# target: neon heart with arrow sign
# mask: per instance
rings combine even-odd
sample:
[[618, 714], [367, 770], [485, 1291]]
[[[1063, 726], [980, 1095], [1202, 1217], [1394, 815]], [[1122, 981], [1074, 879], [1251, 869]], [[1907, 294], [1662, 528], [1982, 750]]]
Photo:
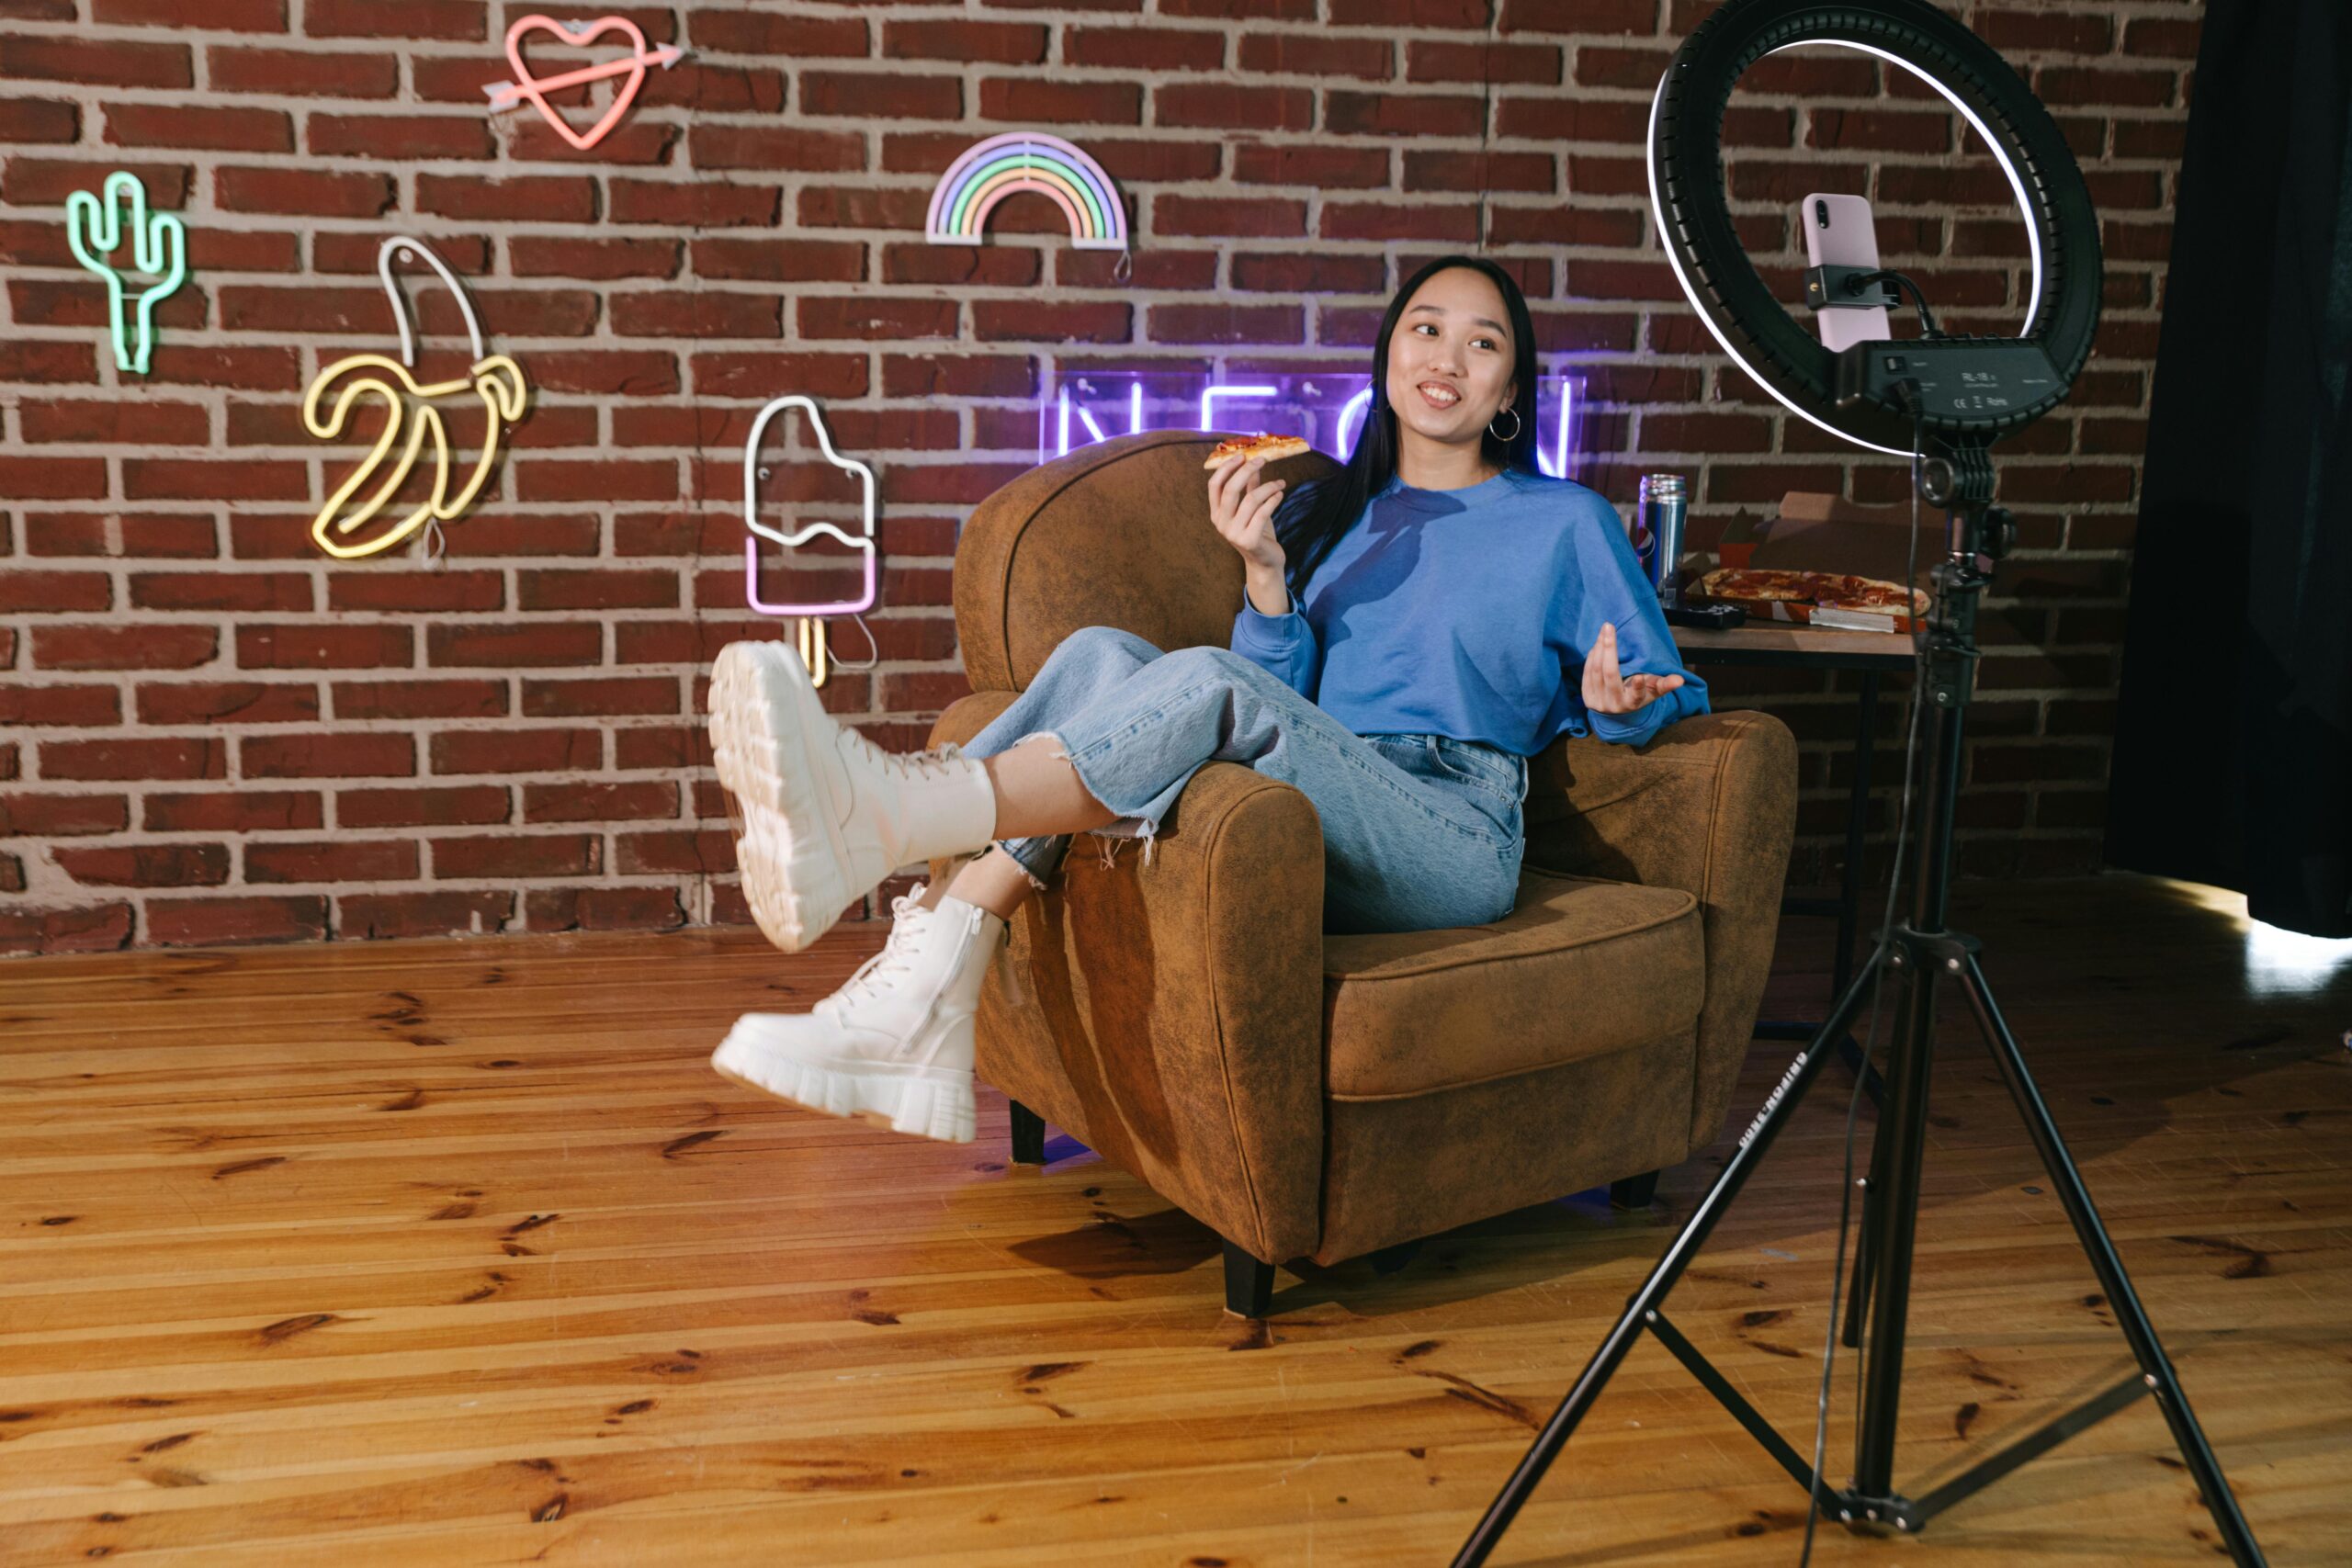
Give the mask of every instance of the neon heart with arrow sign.
[[[580, 151], [589, 151], [614, 128], [633, 102], [650, 66], [669, 67], [684, 56], [686, 51], [672, 43], [649, 51], [642, 30], [627, 17], [608, 16], [591, 22], [560, 23], [543, 15], [534, 14], [517, 18], [507, 30], [505, 49], [515, 80], [485, 85], [490, 112], [495, 115], [529, 101], [569, 143]], [[631, 44], [631, 52], [620, 58], [544, 78], [535, 77], [523, 61], [522, 39], [535, 29], [552, 33], [560, 42], [584, 47], [606, 32], [616, 32]], [[545, 94], [614, 77], [625, 78], [617, 87], [612, 103], [585, 134], [576, 131]]]

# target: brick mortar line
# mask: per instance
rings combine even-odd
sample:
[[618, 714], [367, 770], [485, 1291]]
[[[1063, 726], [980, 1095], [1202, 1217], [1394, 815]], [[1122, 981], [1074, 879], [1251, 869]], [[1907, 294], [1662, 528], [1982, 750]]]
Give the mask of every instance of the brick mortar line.
[[[559, 351], [617, 343], [638, 350], [660, 351], [662, 344], [673, 344], [669, 355], [677, 362], [682, 382], [692, 383], [692, 355], [703, 352], [728, 354], [789, 353], [790, 351], [846, 355], [861, 351], [868, 388], [880, 388], [888, 359], [919, 356], [926, 346], [938, 344], [953, 355], [994, 355], [1030, 361], [1033, 374], [1049, 362], [1057, 367], [1123, 361], [1137, 365], [1150, 355], [1156, 344], [1141, 344], [1081, 347], [1075, 354], [1026, 345], [1035, 339], [982, 344], [969, 338], [959, 311], [958, 334], [955, 339], [889, 339], [888, 340], [852, 340], [854, 346], [831, 347], [839, 340], [812, 340], [806, 344], [797, 339], [620, 339], [608, 336], [609, 316], [599, 322], [599, 331], [588, 339], [561, 339]], [[1592, 455], [1599, 463], [1618, 470], [1652, 455], [1639, 449], [1642, 428], [1653, 417], [1674, 418], [1675, 411], [1709, 405], [1706, 412], [1726, 412], [1742, 418], [1761, 413], [1766, 418], [1773, 418], [1761, 405], [1747, 401], [1719, 404], [1726, 384], [1724, 373], [1703, 352], [1679, 356], [1645, 353], [1638, 348], [1622, 355], [1584, 355], [1575, 363], [1610, 368], [1634, 365], [1697, 369], [1697, 402], [1668, 404], [1634, 401], [1602, 405], [1624, 422], [1622, 448], [1599, 452]], [[586, 511], [601, 519], [595, 557], [514, 557], [499, 558], [517, 563], [502, 570], [502, 596], [511, 600], [517, 593], [522, 571], [537, 567], [555, 570], [674, 570], [683, 576], [698, 570], [698, 562], [726, 558], [708, 555], [644, 558], [610, 555], [612, 520], [632, 513], [641, 513], [655, 503], [628, 502], [591, 497], [570, 501], [502, 502], [502, 510], [511, 511], [518, 516], [537, 515], [543, 512], [555, 516]], [[379, 613], [400, 615], [398, 621], [376, 624], [413, 624], [418, 618], [426, 618], [426, 625], [462, 623], [462, 620], [503, 615], [509, 623], [542, 616], [585, 615], [615, 629], [628, 620], [659, 621], [664, 616], [697, 619], [709, 607], [690, 603], [692, 583], [680, 583], [682, 603], [674, 610], [637, 612], [633, 615], [591, 608], [578, 611], [525, 611], [502, 607], [499, 611], [481, 612], [421, 612], [421, 613]], [[1033, 455], [1026, 447], [976, 449], [969, 445], [980, 437], [978, 423], [986, 409], [1025, 410], [1034, 406], [1034, 399], [1007, 399], [1000, 401], [961, 399], [962, 412], [958, 414], [962, 445], [951, 450], [946, 448], [891, 448], [897, 455], [890, 460], [912, 468], [983, 457], [988, 450], [1001, 451], [1010, 460], [1025, 462]], [[2097, 69], [2118, 61], [2133, 61], [2152, 73], [2169, 69], [2178, 83], [2187, 66], [2181, 62], [2165, 62], [2160, 66], [2146, 57], [2123, 53], [2124, 25], [2129, 17], [2162, 14], [2178, 19], [2174, 13], [2158, 13], [2145, 8], [2105, 7], [2098, 14], [2110, 18], [2106, 49], [2101, 55], [2078, 53], [2071, 51], [2005, 51], [2013, 61], [2028, 66], [2036, 59], [2092, 65]], [[225, 520], [238, 504], [219, 498], [157, 498], [119, 509], [132, 514], [142, 513], [201, 515], [211, 523], [215, 550], [233, 551], [235, 544], [232, 533], [222, 532]], [[2175, 103], [2148, 110], [2136, 106], [2075, 106], [2072, 111], [2077, 118], [2097, 118], [2102, 125], [2103, 151], [2114, 145], [2114, 134], [2124, 123], [2145, 124], [2179, 118], [2185, 108], [2178, 102], [2177, 85], [2174, 89]], [[130, 572], [149, 571], [162, 574], [188, 564], [163, 557], [45, 557], [37, 558], [44, 569], [62, 569], [63, 562], [96, 558], [107, 572], [110, 583], [120, 582], [121, 596], [127, 598]], [[1408, 150], [1405, 138], [1365, 138], [1372, 144], [1385, 148], [1386, 156], [1383, 159], [1389, 183], [1385, 188], [1330, 193], [1332, 199], [1392, 204], [1415, 194], [1400, 189], [1403, 156]], [[1725, 463], [1781, 463], [1838, 472], [1849, 485], [1859, 471], [1859, 458], [1780, 450], [1781, 438], [1777, 436], [1770, 441], [1774, 450], [1736, 455]], [[1227, 175], [1212, 182], [1153, 182], [1155, 193], [1201, 195], [1204, 199], [1238, 199], [1254, 194], [1281, 199], [1295, 199], [1287, 194], [1299, 186], [1242, 186]], [[1505, 35], [1502, 42], [1544, 42], [1558, 50], [1564, 76], [1571, 78], [1588, 49], [1640, 50], [1645, 43], [1671, 41], [1656, 35], [1582, 41], [1530, 39], [1525, 35]], [[307, 133], [310, 113], [363, 113], [379, 107], [394, 109], [381, 118], [398, 118], [401, 113], [439, 116], [445, 111], [458, 112], [456, 106], [368, 99], [356, 103], [339, 99], [334, 107], [278, 111], [303, 120], [300, 129]], [[1320, 344], [1230, 345], [1183, 356], [1226, 367], [1237, 359], [1282, 359], [1296, 362], [1303, 354], [1312, 354]], [[1209, 251], [1216, 256], [1218, 281], [1228, 283], [1231, 262], [1237, 253], [1282, 243], [1277, 236], [1253, 240], [1243, 236], [1160, 236], [1170, 241], [1193, 241], [1193, 248]], [[2070, 611], [2096, 611], [2119, 602], [2111, 598], [2041, 603], [2032, 612], [2052, 621], [2046, 640], [2068, 653], [2094, 651], [2087, 646], [2064, 642], [2064, 630]], [[690, 161], [691, 147], [684, 148], [676, 163], [614, 170], [616, 176], [690, 187], [693, 181], [707, 178], [711, 171], [697, 168]], [[611, 665], [537, 668], [527, 673], [513, 673], [501, 678], [511, 704], [522, 680], [630, 678]], [[208, 424], [218, 423], [225, 439], [229, 410], [247, 400], [236, 389], [174, 389], [181, 400], [206, 407]], [[1241, 300], [1226, 302], [1272, 305], [1297, 308], [1301, 312], [1305, 336], [1319, 338], [1318, 325], [1326, 310], [1346, 308], [1321, 297], [1314, 299], [1311, 312], [1306, 309], [1307, 301], [1284, 295], [1251, 295]], [[300, 679], [270, 682], [271, 684], [300, 685], [330, 698], [338, 680], [367, 679], [375, 673], [372, 670], [300, 671]], [[121, 479], [119, 460], [127, 457], [120, 449], [88, 452], [90, 446], [106, 448], [107, 443], [59, 444], [40, 448], [44, 454], [94, 457], [107, 462], [110, 485]], [[110, 379], [119, 384], [110, 369], [101, 365], [97, 382], [40, 386], [30, 395], [54, 400], [69, 400], [92, 390], [107, 390]], [[1080, 22], [1063, 16], [1038, 18], [1053, 46], [1048, 53], [1067, 55], [1071, 28], [1098, 26], [1105, 19], [1088, 17]], [[222, 559], [231, 562], [235, 571], [305, 570], [313, 578], [324, 575], [325, 563], [311, 562], [306, 570], [295, 568], [291, 564], [250, 558], [254, 565], [243, 564], [247, 558], [216, 557], [193, 570], [217, 570]], [[1599, 253], [1593, 259], [1618, 262], [1646, 252], [1642, 249], [1531, 245], [1528, 248], [1551, 259], [1550, 252], [1560, 251], [1562, 260], [1571, 260], [1588, 249]], [[2131, 502], [2052, 502], [2046, 504], [2048, 511], [2075, 517], [2120, 513]], [[2122, 406], [2073, 411], [2078, 414], [2072, 446], [2090, 419], [2127, 421], [2139, 416], [2145, 407], [2145, 393], [2137, 406]], [[619, 733], [628, 728], [668, 728], [660, 722], [635, 726], [616, 723], [616, 718], [661, 719], [668, 716], [587, 716], [561, 725]], [[1546, 89], [1531, 85], [1524, 91], [1515, 91], [1511, 85], [1487, 84], [1490, 90], [1508, 99], [1538, 97], [1543, 92], [1579, 92], [1595, 98], [1610, 96], [1566, 80], [1559, 88]], [[1634, 302], [1629, 311], [1638, 341], [1646, 341], [1657, 329], [1661, 308], [1657, 302]], [[2099, 553], [2064, 546], [2043, 553], [2042, 559], [2129, 561], [2128, 549], [2115, 549]], [[2030, 693], [2001, 693], [2009, 706], [2031, 701], [2039, 710], [2046, 701], [2080, 700], [2087, 689], [2077, 686], [2045, 688], [2055, 694], [2044, 698]], [[1978, 737], [1997, 744], [2047, 744], [2054, 742], [2103, 749], [2104, 740], [2064, 736]], [[842, 238], [846, 233], [876, 231], [806, 231], [788, 219], [784, 224], [740, 232], [763, 236], [779, 232], [824, 242]], [[1200, 291], [1162, 290], [1124, 296], [1124, 301], [1132, 309], [1136, 304], [1183, 303], [1202, 299]], [[1555, 157], [1576, 155], [1571, 145], [1537, 138], [1503, 138], [1492, 135], [1488, 122], [1489, 141], [1503, 143], [1497, 151], [1510, 150], [1522, 141]], [[1461, 96], [1478, 85], [1466, 82], [1401, 85], [1401, 90], [1390, 96], [1414, 96], [1418, 87], [1429, 96]], [[516, 174], [529, 166], [498, 160], [447, 160], [458, 169], [478, 175], [495, 170], [496, 175]], [[672, 450], [696, 466], [724, 460], [731, 447], [673, 446]], [[232, 625], [233, 613], [191, 610], [172, 613], [172, 624]], [[2142, 164], [2152, 165], [2159, 173], [2160, 184], [2167, 165], [2163, 159], [2126, 159], [2109, 153], [2098, 162], [2098, 166], [2120, 171], [2137, 170]], [[730, 503], [710, 497], [681, 497], [681, 504], [690, 517], [717, 515]], [[960, 79], [967, 83], [1001, 78], [991, 73], [1019, 73], [1023, 67], [969, 63], [960, 68]], [[1489, 200], [1490, 209], [1498, 210], [1540, 210], [1540, 204], [1554, 198], [1531, 193], [1511, 193], [1517, 201]], [[869, 169], [881, 152], [876, 134], [888, 137], [887, 128], [877, 124], [871, 129], [859, 126], [859, 141]], [[1371, 85], [1365, 79], [1316, 78], [1307, 87], [1327, 92], [1362, 91]], [[1325, 241], [1317, 236], [1310, 241], [1320, 254], [1363, 254], [1363, 242]], [[35, 503], [16, 510], [71, 514], [93, 504], [70, 499]], [[1408, 250], [1427, 251], [1443, 241], [1401, 241], [1378, 243], [1377, 252], [1384, 259]], [[779, 201], [825, 182], [816, 172], [777, 186]], [[220, 451], [224, 458], [290, 451], [291, 448], [200, 447], [175, 448], [177, 451]], [[500, 276], [496, 262], [512, 263], [501, 242], [521, 237], [503, 227], [492, 234], [492, 252], [494, 259], [492, 276]], [[1441, 37], [1450, 47], [1470, 48], [1478, 40], [1476, 28], [1448, 29]], [[867, 54], [855, 63], [873, 65], [884, 34], [862, 27], [861, 33]], [[2101, 786], [2082, 781], [2051, 781], [2058, 792], [2095, 795]], [[709, 400], [683, 387], [665, 400], [646, 400], [672, 406], [678, 400], [689, 400], [698, 408], [703, 400], [719, 401], [724, 407], [725, 400]], [[445, 51], [429, 46], [419, 49], [415, 40], [400, 40], [401, 57], [439, 57]], [[859, 241], [864, 266], [879, 266], [882, 256], [872, 246], [877, 242], [887, 247], [891, 239]], [[614, 455], [621, 460], [658, 460], [661, 448], [621, 448]], [[883, 412], [903, 405], [903, 402], [872, 391], [860, 404]], [[926, 503], [919, 509], [924, 513], [950, 515], [968, 511], [969, 503]], [[2049, 464], [2067, 460], [2067, 454], [2048, 454], [2016, 459], [2048, 472]], [[1131, 73], [1125, 67], [1086, 67], [1092, 80], [1107, 80]], [[340, 52], [382, 40], [309, 40]], [[711, 885], [707, 877], [684, 877], [699, 892], [688, 896], [707, 906]], [[1805, 117], [1800, 116], [1793, 134], [1800, 145], [1767, 151], [1767, 154], [1786, 152], [1802, 157]], [[2001, 786], [2007, 793], [2035, 795], [2041, 787], [2041, 780], [2012, 783]], [[937, 607], [910, 606], [909, 619], [944, 619], [946, 615]], [[290, 515], [296, 503], [263, 503], [249, 509], [272, 515]], [[599, 238], [628, 238], [634, 227], [605, 223], [598, 231]], [[115, 679], [110, 682], [126, 697], [137, 681], [134, 672], [114, 672]], [[325, 611], [282, 612], [280, 616], [288, 621], [319, 615], [352, 615], [352, 612], [336, 612], [331, 604]], [[826, 60], [798, 62], [795, 69], [842, 70], [842, 63]], [[1891, 166], [1903, 161], [1878, 150], [1855, 150], [1860, 155]], [[1605, 209], [1602, 201], [1582, 197], [1583, 205], [1595, 210], [1637, 209], [1638, 197], [1623, 198], [1622, 209]], [[1287, 85], [1296, 73], [1247, 73], [1252, 80]], [[773, 118], [748, 112], [741, 116], [706, 114], [706, 120], [733, 120], [737, 118], [767, 123]], [[1182, 133], [1196, 141], [1225, 135], [1215, 128], [1185, 128]], [[960, 126], [974, 118], [968, 109], [958, 121], [909, 122], [910, 128], [927, 126], [935, 130], [951, 125]], [[306, 448], [299, 457], [288, 459], [320, 465], [332, 464], [332, 458]], [[1205, 74], [1174, 73], [1169, 85], [1188, 85], [1215, 79]], [[199, 72], [209, 69], [207, 53], [191, 42], [190, 57]], [[2108, 358], [2101, 367], [2112, 371], [2148, 362]], [[400, 80], [404, 90], [413, 89], [413, 64], [402, 64]], [[307, 360], [324, 352], [316, 340], [306, 341], [301, 351]], [[937, 670], [946, 661], [921, 660], [907, 661], [917, 670]], [[470, 43], [446, 51], [474, 59], [481, 47]], [[2138, 263], [2115, 265], [2118, 272], [2145, 269], [2153, 276], [2154, 265]], [[528, 280], [531, 285], [557, 292], [560, 281], [542, 278]], [[447, 667], [448, 679], [469, 679], [468, 667]], [[2058, 838], [2052, 841], [2069, 841], [2080, 836], [2080, 829], [2058, 829]], [[834, 171], [831, 176], [835, 181], [859, 178], [861, 171]], [[611, 422], [607, 408], [598, 434], [609, 443]], [[296, 34], [264, 41], [282, 45], [304, 42]], [[803, 285], [793, 290], [804, 297], [816, 297], [822, 289]], [[1838, 702], [1837, 694], [1811, 694], [1815, 705]], [[534, 448], [559, 457], [583, 447]], [[1177, 129], [1159, 126], [1126, 128], [1136, 131], [1158, 130], [1179, 134]], [[1392, 63], [1409, 61], [1410, 51], [1391, 51]], [[464, 570], [498, 570], [487, 561], [466, 563]], [[918, 722], [918, 716], [884, 716], [888, 722]], [[738, 56], [765, 68], [772, 56]], [[2148, 209], [2149, 222], [2168, 221], [2161, 209]], [[940, 19], [967, 19], [962, 14], [924, 12]], [[1310, 188], [1309, 210], [1319, 215], [1319, 197]], [[912, 62], [897, 68], [924, 73], [928, 62]], [[1986, 258], [1952, 258], [1948, 252], [1939, 260], [1963, 264]], [[413, 180], [401, 186], [413, 209]], [[2007, 209], [1990, 205], [1977, 210], [1988, 215], [2006, 213]], [[2139, 308], [2136, 313], [2143, 320], [2155, 314], [2154, 306]], [[842, 134], [846, 128], [838, 124], [826, 124], [828, 134]], [[688, 277], [697, 279], [689, 258], [681, 268]], [[1138, 19], [1164, 25], [1173, 19], [1154, 16]], [[322, 782], [316, 786], [322, 798], [335, 793]], [[85, 125], [85, 138], [96, 134], [95, 119]], [[1408, 65], [1396, 64], [1391, 72], [1391, 86], [1400, 85], [1393, 78]], [[302, 221], [299, 215], [268, 215], [288, 219], [288, 227]], [[287, 278], [285, 274], [264, 274], [269, 284]], [[2013, 652], [2027, 657], [2039, 656], [2038, 649], [2021, 649]], [[1417, 146], [1447, 143], [1431, 138], [1419, 139]], [[429, 785], [435, 775], [424, 775], [415, 780], [420, 786]], [[267, 734], [277, 727], [255, 727], [249, 733]], [[1647, 94], [1626, 94], [1629, 101], [1646, 101]], [[1623, 150], [1619, 143], [1600, 143], [1599, 146], [1611, 152]], [[240, 106], [264, 107], [253, 99], [239, 97]], [[2143, 209], [2132, 209], [2118, 220], [2135, 222], [2134, 213]], [[517, 917], [527, 921], [527, 906], [517, 906]], [[1305, 30], [1264, 29], [1306, 37]], [[512, 897], [515, 890], [510, 886], [491, 889]], [[1759, 210], [1778, 211], [1774, 204], [1757, 204]], [[281, 781], [281, 786], [300, 787], [302, 781]], [[569, 173], [579, 173], [572, 164], [553, 165]], [[1717, 505], [1738, 508], [1749, 503], [1721, 502]], [[245, 155], [250, 161], [287, 154]], [[317, 220], [310, 220], [314, 231], [331, 226]], [[89, 616], [117, 614], [110, 612], [76, 612]], [[685, 809], [691, 809], [691, 795], [681, 795]], [[1493, 247], [1506, 255], [1519, 247]], [[514, 789], [528, 787], [523, 783], [508, 785], [510, 796]], [[603, 291], [610, 294], [628, 291], [613, 289], [608, 282]], [[882, 285], [885, 288], [921, 288], [919, 285]], [[214, 407], [223, 411], [215, 421], [209, 412]], [[338, 723], [323, 716], [318, 720], [301, 722]], [[42, 149], [28, 149], [27, 153], [38, 157]], [[22, 628], [29, 635], [34, 623], [27, 622]], [[691, 674], [680, 673], [678, 680], [691, 682]], [[203, 676], [226, 672], [205, 669]], [[879, 700], [880, 682], [875, 682], [876, 700]], [[1235, 66], [1227, 68], [1227, 76], [1237, 73]], [[413, 721], [450, 725], [451, 721]], [[1781, 696], [1772, 697], [1771, 702], [1791, 700]], [[1420, 29], [1425, 36], [1439, 29]], [[1654, 454], [1665, 460], [1672, 454]], [[1156, 101], [1150, 118], [1157, 119]], [[915, 407], [928, 400], [912, 400]], [[206, 615], [222, 618], [204, 621]], [[697, 776], [708, 770], [691, 770]], [[140, 29], [139, 37], [153, 36]], [[1171, 30], [1198, 31], [1180, 27]], [[1230, 51], [1238, 63], [1238, 50]], [[1123, 24], [1112, 20], [1110, 28]], [[373, 231], [380, 224], [365, 225]], [[132, 150], [121, 150], [128, 158]], [[1376, 35], [1386, 39], [1385, 29]], [[95, 682], [81, 682], [81, 684], [96, 684]]]

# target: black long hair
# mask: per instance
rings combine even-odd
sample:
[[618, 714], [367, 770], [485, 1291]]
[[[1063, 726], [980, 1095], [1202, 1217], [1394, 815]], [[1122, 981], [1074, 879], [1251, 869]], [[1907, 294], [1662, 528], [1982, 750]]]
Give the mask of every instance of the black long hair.
[[1492, 280], [1504, 300], [1511, 334], [1517, 393], [1510, 406], [1520, 421], [1510, 442], [1498, 440], [1490, 428], [1482, 438], [1482, 455], [1499, 467], [1537, 472], [1538, 383], [1532, 321], [1521, 290], [1506, 269], [1487, 258], [1458, 254], [1440, 257], [1420, 268], [1400, 287], [1384, 313], [1372, 355], [1372, 393], [1360, 439], [1340, 472], [1293, 490], [1277, 511], [1273, 526], [1286, 556], [1286, 585], [1301, 597], [1314, 572], [1396, 473], [1398, 440], [1395, 414], [1389, 404], [1385, 371], [1394, 328], [1415, 294], [1434, 275], [1455, 266], [1476, 270]]

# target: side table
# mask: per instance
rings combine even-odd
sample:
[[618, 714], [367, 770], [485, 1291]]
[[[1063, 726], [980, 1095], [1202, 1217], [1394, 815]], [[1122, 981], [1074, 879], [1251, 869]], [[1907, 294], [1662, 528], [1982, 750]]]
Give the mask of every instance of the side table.
[[[1875, 718], [1883, 674], [1912, 670], [1916, 656], [1909, 634], [1816, 629], [1807, 626], [1755, 622], [1725, 632], [1672, 626], [1677, 649], [1687, 668], [1711, 665], [1814, 670], [1856, 670], [1862, 674], [1853, 749], [1854, 769], [1849, 797], [1845, 860], [1837, 897], [1784, 897], [1782, 913], [1837, 919], [1837, 939], [1829, 1001], [1842, 996], [1852, 976], [1859, 913], [1860, 867], [1873, 758]], [[1756, 1026], [1757, 1038], [1810, 1040], [1820, 1029], [1820, 1021], [1763, 1020]], [[1860, 1071], [1863, 1058], [1850, 1034], [1836, 1043], [1849, 1066]], [[1870, 1088], [1874, 1101], [1881, 1092], [1873, 1069]]]

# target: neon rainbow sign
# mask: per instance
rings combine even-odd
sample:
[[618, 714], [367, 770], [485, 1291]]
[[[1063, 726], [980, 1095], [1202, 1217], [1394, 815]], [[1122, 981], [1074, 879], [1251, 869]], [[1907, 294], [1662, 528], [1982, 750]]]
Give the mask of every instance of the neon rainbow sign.
[[1046, 194], [1064, 210], [1077, 248], [1124, 251], [1129, 245], [1125, 209], [1118, 187], [1092, 157], [1067, 141], [1042, 133], [1016, 132], [984, 139], [956, 159], [933, 190], [926, 227], [926, 238], [931, 244], [980, 244], [988, 214], [1003, 198], [1026, 190]]
[[[1148, 429], [1261, 429], [1301, 435], [1343, 461], [1351, 454], [1371, 405], [1372, 387], [1361, 377], [1276, 376], [1228, 382], [1173, 373], [1087, 373], [1062, 378], [1041, 405], [1039, 461], [1068, 454], [1075, 447]], [[1538, 432], [1537, 466], [1551, 478], [1572, 478], [1586, 385], [1583, 377], [1563, 373], [1544, 378], [1549, 428]], [[1253, 405], [1251, 412], [1237, 420], [1232, 405]], [[1342, 387], [1355, 387], [1351, 396], [1337, 399]]]

